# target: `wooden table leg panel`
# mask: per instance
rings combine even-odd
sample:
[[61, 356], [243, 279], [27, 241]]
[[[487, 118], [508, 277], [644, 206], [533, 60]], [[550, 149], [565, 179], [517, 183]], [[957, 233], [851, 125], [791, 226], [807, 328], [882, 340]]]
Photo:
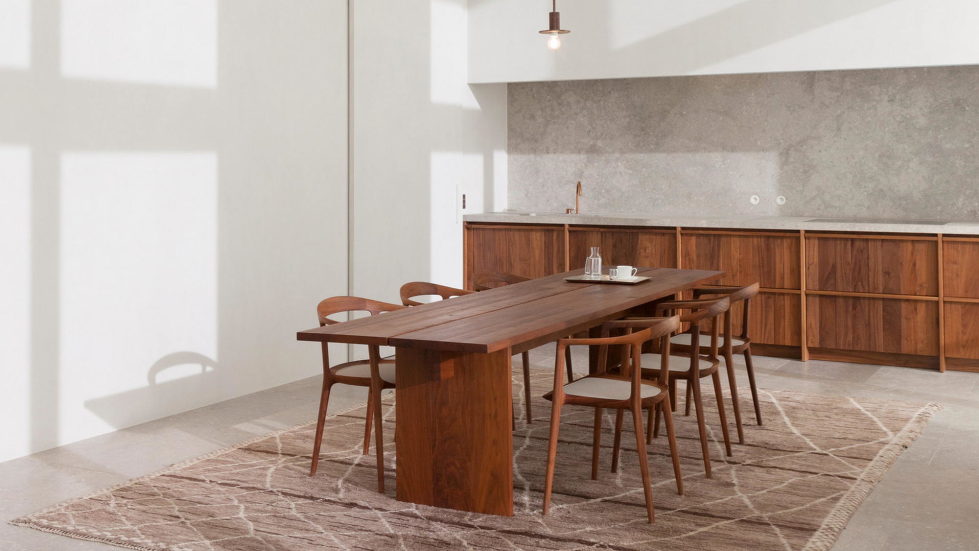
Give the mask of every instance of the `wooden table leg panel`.
[[444, 352], [399, 347], [397, 351], [396, 414], [397, 480], [397, 498], [402, 501], [480, 513], [513, 516], [511, 408], [511, 381], [509, 367], [509, 349], [487, 354]]

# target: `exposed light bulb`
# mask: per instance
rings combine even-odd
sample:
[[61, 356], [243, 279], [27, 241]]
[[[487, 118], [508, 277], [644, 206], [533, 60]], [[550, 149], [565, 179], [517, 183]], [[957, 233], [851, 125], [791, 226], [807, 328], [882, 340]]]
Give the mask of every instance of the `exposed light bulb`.
[[569, 30], [561, 29], [560, 22], [560, 14], [557, 10], [556, 4], [556, 0], [552, 0], [552, 10], [549, 14], [549, 24], [547, 29], [540, 30], [539, 34], [547, 35], [548, 38], [547, 43], [548, 48], [553, 51], [559, 49], [562, 43], [559, 35], [570, 33]]

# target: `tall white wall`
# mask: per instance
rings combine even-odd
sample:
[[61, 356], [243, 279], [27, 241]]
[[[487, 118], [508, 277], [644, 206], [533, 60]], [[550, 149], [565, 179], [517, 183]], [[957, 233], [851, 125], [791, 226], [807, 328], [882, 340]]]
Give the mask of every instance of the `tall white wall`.
[[427, 280], [455, 286], [462, 284], [462, 194], [467, 195], [467, 213], [505, 207], [506, 143], [506, 85], [467, 86], [467, 17], [465, 0], [354, 0], [352, 10], [353, 184], [351, 282], [352, 294], [398, 303], [399, 285], [412, 280]]
[[551, 0], [470, 0], [469, 81], [477, 83], [638, 77], [973, 64], [979, 63], [979, 40], [974, 39], [979, 25], [979, 2], [972, 0], [702, 0], [691, 2], [671, 0], [558, 0], [563, 27], [572, 31], [559, 51], [551, 52], [537, 31], [546, 27]]
[[295, 341], [295, 331], [316, 325], [314, 306], [323, 297], [347, 293], [346, 101], [346, 0], [299, 0], [283, 4], [249, 0], [7, 0], [0, 3], [0, 261], [0, 404], [0, 461], [305, 377], [320, 371], [318, 347]]

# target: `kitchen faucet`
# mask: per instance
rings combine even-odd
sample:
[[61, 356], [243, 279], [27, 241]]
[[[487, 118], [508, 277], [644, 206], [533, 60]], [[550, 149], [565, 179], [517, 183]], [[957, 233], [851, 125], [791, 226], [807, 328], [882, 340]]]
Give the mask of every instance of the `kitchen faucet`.
[[566, 209], [565, 214], [580, 214], [580, 198], [583, 194], [581, 181], [578, 181], [576, 185], [575, 198], [575, 206], [573, 209], [569, 208]]

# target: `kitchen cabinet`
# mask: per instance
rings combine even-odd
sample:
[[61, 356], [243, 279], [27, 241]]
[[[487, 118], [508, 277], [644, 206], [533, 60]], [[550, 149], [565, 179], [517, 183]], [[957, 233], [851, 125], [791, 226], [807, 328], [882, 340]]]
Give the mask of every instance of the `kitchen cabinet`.
[[[717, 283], [723, 285], [749, 285], [758, 281], [762, 290], [752, 302], [749, 333], [759, 352], [800, 358], [802, 339], [801, 310], [801, 267], [799, 262], [800, 238], [798, 232], [772, 232], [692, 229], [684, 229], [679, 232], [680, 250], [680, 264], [681, 268], [720, 270], [726, 273]], [[740, 307], [735, 307], [734, 318], [740, 331], [741, 316]]]
[[912, 236], [850, 236], [843, 234], [807, 234], [806, 239], [806, 269], [808, 290], [834, 291], [903, 295], [938, 296], [938, 237]]
[[820, 359], [869, 362], [933, 368], [939, 368], [941, 345], [939, 258], [939, 236], [873, 234], [809, 233], [805, 237], [806, 292], [807, 296], [807, 347], [810, 357]]
[[[762, 290], [752, 303], [751, 332], [757, 354], [979, 372], [979, 276], [979, 237], [932, 234], [894, 234], [627, 226], [502, 224], [466, 222], [466, 276], [481, 270], [504, 271], [534, 277], [582, 266], [591, 246], [600, 246], [606, 265], [622, 264], [725, 271], [719, 285], [745, 285], [758, 281]], [[735, 323], [740, 325], [740, 311], [735, 311]]]
[[937, 300], [910, 300], [845, 296], [809, 295], [807, 299], [807, 346], [811, 358], [868, 363], [878, 363], [935, 368], [939, 368], [939, 310]]
[[943, 254], [942, 271], [944, 315], [943, 319], [945, 358], [949, 369], [979, 372], [979, 276], [979, 238], [969, 237], [944, 237], [942, 250]]
[[467, 224], [465, 232], [465, 287], [472, 289], [472, 274], [484, 272], [494, 272], [510, 273], [530, 278], [536, 278], [566, 271], [566, 228], [562, 226], [530, 225], [475, 225]]
[[946, 303], [944, 307], [945, 351], [946, 361], [950, 369], [968, 371], [979, 372], [979, 302], [974, 303]]
[[759, 232], [700, 230], [683, 230], [681, 234], [681, 263], [683, 268], [721, 270], [726, 272], [719, 285], [747, 285], [757, 281], [763, 289], [801, 289], [799, 254], [800, 242], [798, 233], [778, 232]]
[[943, 239], [944, 294], [946, 298], [960, 298], [979, 299], [979, 238], [955, 238], [947, 237]]
[[676, 232], [674, 228], [666, 229], [572, 226], [568, 229], [569, 239], [569, 264], [571, 268], [583, 267], [592, 246], [600, 246], [604, 266], [624, 265], [673, 268], [677, 267], [676, 242]]

